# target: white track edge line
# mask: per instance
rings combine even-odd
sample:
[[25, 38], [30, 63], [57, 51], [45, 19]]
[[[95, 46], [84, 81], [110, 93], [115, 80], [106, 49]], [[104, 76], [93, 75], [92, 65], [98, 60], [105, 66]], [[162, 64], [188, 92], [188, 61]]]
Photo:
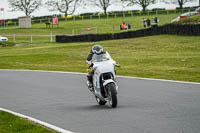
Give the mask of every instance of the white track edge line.
[[200, 83], [196, 82], [190, 82], [182, 81], [174, 80], [160, 79], [147, 78], [137, 77], [121, 76], [116, 76], [122, 78], [135, 79], [143, 80], [156, 81], [168, 82], [177, 83], [189, 84], [193, 84], [200, 85]]
[[[126, 76], [122, 76], [118, 75], [117, 77], [123, 78], [134, 79], [144, 80], [155, 81], [169, 82], [176, 83], [191, 84], [193, 84], [200, 85], [200, 83], [196, 82], [194, 82], [180, 81], [174, 80], [160, 79], [148, 78], [136, 77]], [[86, 75], [86, 73], [73, 72], [69, 72], [55, 71], [39, 70], [34, 70], [18, 69], [0, 69], [0, 70], [9, 71], [24, 71], [37, 72], [41, 72], [52, 73], [56, 73], [69, 74], [82, 75]]]
[[7, 112], [20, 117], [28, 120], [33, 122], [44, 126], [59, 132], [62, 133], [74, 133], [71, 131], [69, 131], [58, 127], [53, 125], [39, 120], [25, 115], [6, 109], [2, 108], [0, 108], [1, 111]]

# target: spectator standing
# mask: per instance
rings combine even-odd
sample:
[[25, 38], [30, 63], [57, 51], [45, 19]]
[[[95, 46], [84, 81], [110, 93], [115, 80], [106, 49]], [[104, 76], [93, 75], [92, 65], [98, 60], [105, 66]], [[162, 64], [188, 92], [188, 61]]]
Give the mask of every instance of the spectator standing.
[[128, 25], [128, 29], [131, 29], [131, 25], [129, 23]]
[[143, 23], [145, 29], [147, 25], [147, 20], [144, 18], [143, 19]]
[[149, 18], [145, 21], [147, 21], [147, 26], [150, 27], [151, 25], [151, 20]]
[[156, 16], [154, 19], [154, 21], [157, 25], [158, 24], [159, 20]]

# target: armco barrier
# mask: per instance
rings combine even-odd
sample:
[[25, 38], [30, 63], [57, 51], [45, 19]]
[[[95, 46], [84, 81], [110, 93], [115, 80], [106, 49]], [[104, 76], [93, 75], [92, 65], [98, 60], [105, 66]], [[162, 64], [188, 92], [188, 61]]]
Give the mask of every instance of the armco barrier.
[[179, 25], [173, 24], [169, 24], [163, 26], [151, 28], [138, 30], [136, 31], [131, 31], [118, 33], [110, 34], [96, 34], [78, 35], [71, 36], [65, 35], [56, 35], [56, 42], [66, 43], [73, 42], [91, 42], [109, 40], [118, 39], [122, 39], [131, 38], [148, 36], [165, 34], [169, 34], [184, 35], [189, 35], [200, 36], [200, 24], [191, 24]]

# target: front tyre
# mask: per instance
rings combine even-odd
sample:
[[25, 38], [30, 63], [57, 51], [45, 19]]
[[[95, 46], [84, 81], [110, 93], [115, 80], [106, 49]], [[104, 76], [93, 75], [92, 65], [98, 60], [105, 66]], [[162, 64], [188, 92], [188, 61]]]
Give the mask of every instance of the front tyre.
[[109, 103], [112, 108], [116, 108], [117, 106], [117, 94], [116, 87], [114, 83], [108, 83], [110, 84], [106, 85], [106, 87], [108, 90], [107, 89], [108, 93], [108, 97]]

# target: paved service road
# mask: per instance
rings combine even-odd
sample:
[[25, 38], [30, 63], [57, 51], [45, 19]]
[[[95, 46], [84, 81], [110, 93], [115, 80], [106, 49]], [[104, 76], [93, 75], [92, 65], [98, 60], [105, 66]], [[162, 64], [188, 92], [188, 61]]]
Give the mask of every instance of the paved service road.
[[85, 75], [78, 75], [63, 73], [23, 71], [8, 71], [0, 70], [0, 107], [30, 116], [76, 133], [200, 133], [200, 84], [192, 84], [157, 81], [125, 78], [117, 78], [119, 87], [119, 93], [118, 97], [119, 101], [118, 108], [112, 109], [107, 106], [98, 106], [94, 98], [87, 89], [85, 83], [86, 78]]

